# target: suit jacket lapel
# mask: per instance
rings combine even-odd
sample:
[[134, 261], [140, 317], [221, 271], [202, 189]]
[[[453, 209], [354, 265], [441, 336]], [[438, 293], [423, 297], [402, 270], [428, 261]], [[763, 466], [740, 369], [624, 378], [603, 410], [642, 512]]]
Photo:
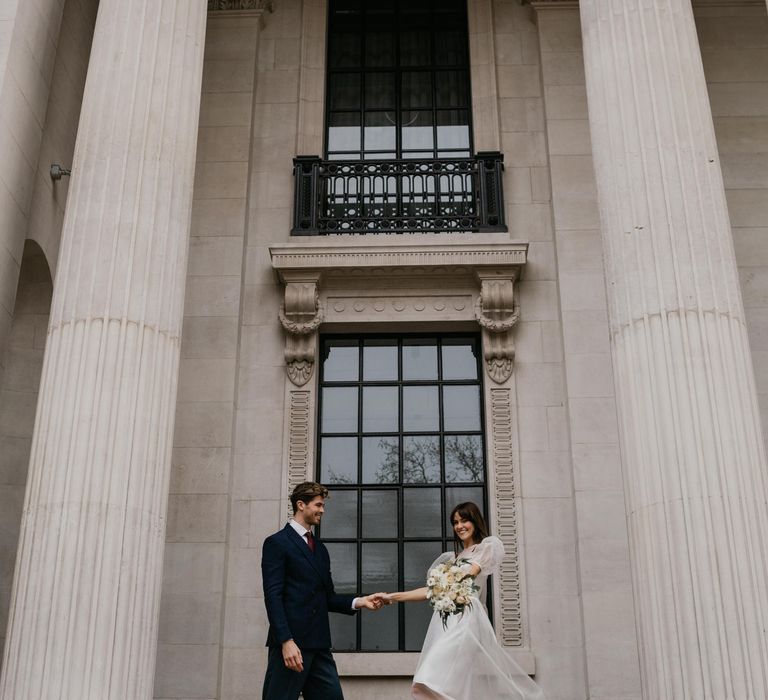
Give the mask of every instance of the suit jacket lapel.
[[[301, 552], [316, 571], [321, 578], [324, 577], [323, 573], [319, 567], [319, 559], [309, 548], [306, 542], [293, 528], [290, 524], [287, 524], [285, 528], [289, 539]], [[316, 552], [317, 550], [317, 543], [316, 545]]]

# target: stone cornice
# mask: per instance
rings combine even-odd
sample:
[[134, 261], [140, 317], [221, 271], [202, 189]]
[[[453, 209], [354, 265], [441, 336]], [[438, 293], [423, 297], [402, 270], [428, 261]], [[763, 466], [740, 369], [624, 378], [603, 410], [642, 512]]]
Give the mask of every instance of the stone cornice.
[[573, 9], [578, 8], [579, 5], [578, 0], [524, 0], [524, 4], [529, 4], [537, 10], [564, 9]]
[[208, 0], [208, 12], [221, 11], [227, 11], [272, 10], [272, 0]]
[[528, 244], [523, 242], [501, 243], [461, 243], [446, 245], [421, 244], [417, 245], [364, 245], [288, 246], [270, 247], [270, 253], [273, 267], [283, 281], [293, 273], [312, 270], [318, 271], [368, 269], [391, 270], [395, 268], [454, 268], [477, 269], [499, 267], [520, 267], [526, 263]]

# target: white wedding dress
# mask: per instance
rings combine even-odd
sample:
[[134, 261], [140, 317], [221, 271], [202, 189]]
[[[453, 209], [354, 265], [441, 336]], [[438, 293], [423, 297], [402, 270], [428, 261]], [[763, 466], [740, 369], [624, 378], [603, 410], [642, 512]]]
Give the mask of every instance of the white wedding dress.
[[[543, 700], [544, 696], [541, 690], [499, 645], [484, 606], [486, 583], [489, 575], [497, 573], [504, 554], [503, 544], [498, 537], [489, 536], [480, 543], [460, 553], [457, 559], [481, 566], [481, 570], [475, 581], [480, 590], [471, 607], [462, 615], [450, 615], [445, 629], [440, 614], [434, 613], [426, 635], [420, 659], [413, 680], [411, 696], [417, 700]], [[429, 568], [453, 559], [455, 555], [451, 552], [445, 552]]]

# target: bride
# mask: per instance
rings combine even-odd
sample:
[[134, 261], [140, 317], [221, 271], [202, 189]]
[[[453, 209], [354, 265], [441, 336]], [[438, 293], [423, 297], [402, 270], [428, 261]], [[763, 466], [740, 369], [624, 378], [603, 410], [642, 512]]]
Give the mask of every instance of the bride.
[[[412, 697], [417, 700], [475, 700], [479, 698], [499, 700], [543, 700], [542, 691], [509, 657], [498, 643], [485, 608], [485, 590], [488, 576], [497, 572], [504, 555], [503, 544], [499, 538], [488, 535], [487, 526], [475, 503], [467, 502], [456, 506], [450, 515], [456, 552], [445, 552], [430, 566], [430, 570], [440, 564], [456, 559], [458, 564], [475, 578], [479, 590], [473, 603], [462, 615], [450, 615], [445, 628], [439, 612], [434, 613], [429, 626], [411, 688]], [[385, 603], [426, 601], [428, 587], [386, 595]]]

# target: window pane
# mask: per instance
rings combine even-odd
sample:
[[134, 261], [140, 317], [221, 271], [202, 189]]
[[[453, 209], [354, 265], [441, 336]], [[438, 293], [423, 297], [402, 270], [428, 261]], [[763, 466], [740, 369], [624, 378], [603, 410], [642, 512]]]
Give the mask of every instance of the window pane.
[[[412, 112], [404, 112], [402, 119], [402, 145], [403, 149], [432, 149], [434, 146], [434, 131], [432, 121], [432, 115], [430, 111], [414, 111]], [[429, 153], [426, 157], [432, 157], [433, 153]]]
[[360, 113], [332, 113], [329, 117], [328, 142], [328, 151], [351, 151], [360, 149], [361, 145], [361, 138], [360, 117]]
[[403, 492], [404, 522], [404, 537], [426, 537], [442, 535], [442, 520], [439, 488], [405, 488]]
[[388, 73], [367, 73], [365, 77], [365, 105], [366, 109], [395, 109], [395, 74], [386, 72]]
[[443, 379], [450, 380], [471, 379], [477, 379], [477, 358], [475, 354], [475, 343], [469, 339], [444, 339], [442, 346], [442, 365]]
[[[363, 593], [398, 590], [398, 556], [396, 543], [368, 543], [362, 545], [362, 573], [361, 588]], [[368, 650], [398, 650], [398, 623], [397, 606], [384, 607], [374, 615], [362, 617], [362, 648]]]
[[434, 386], [404, 386], [403, 391], [403, 430], [409, 432], [420, 432], [435, 431], [439, 429], [438, 387]]
[[361, 651], [398, 651], [398, 605], [392, 606], [386, 606], [373, 614], [363, 616], [361, 620]]
[[361, 48], [360, 33], [352, 26], [346, 25], [343, 31], [339, 28], [332, 32], [330, 36], [329, 67], [334, 68], [345, 68], [356, 67], [360, 65], [360, 54]]
[[329, 88], [329, 105], [331, 110], [350, 110], [359, 109], [361, 105], [360, 102], [360, 74], [356, 73], [339, 73], [330, 75]]
[[327, 387], [323, 390], [322, 405], [322, 432], [329, 433], [356, 432], [358, 428], [358, 413], [357, 398], [358, 390], [354, 387]]
[[430, 109], [432, 105], [432, 76], [430, 72], [404, 72], [401, 76], [401, 105], [403, 109], [417, 109], [422, 108]]
[[445, 437], [445, 465], [447, 482], [482, 482], [484, 478], [484, 468], [481, 436], [477, 435], [454, 435]]
[[354, 543], [326, 543], [330, 558], [334, 586], [337, 593], [355, 595], [357, 591], [357, 545]]
[[365, 114], [365, 127], [364, 134], [366, 151], [390, 150], [395, 148], [396, 135], [394, 119], [392, 115], [388, 112], [374, 112]]
[[364, 490], [362, 497], [362, 538], [396, 538], [398, 534], [398, 495], [396, 490]]
[[363, 380], [368, 381], [379, 381], [398, 380], [398, 349], [395, 341], [365, 341], [363, 353]]
[[467, 65], [467, 42], [465, 34], [458, 28], [447, 28], [436, 33], [435, 40], [435, 60], [437, 65]]
[[330, 341], [325, 344], [325, 357], [323, 365], [323, 375], [324, 381], [357, 381], [359, 376], [358, 364], [359, 356], [358, 345], [356, 341]]
[[363, 437], [363, 483], [395, 483], [399, 481], [399, 438], [391, 436], [387, 437]]
[[426, 380], [438, 378], [437, 348], [436, 341], [422, 340], [408, 341], [403, 343], [403, 380]]
[[[431, 58], [431, 38], [429, 30], [425, 28], [401, 31], [400, 38], [400, 63], [404, 66], [425, 66], [430, 64]], [[416, 24], [426, 25], [429, 22], [428, 15], [408, 17], [409, 26]]]
[[462, 110], [443, 110], [437, 112], [437, 136], [439, 149], [464, 149], [469, 148], [470, 139], [469, 134], [468, 118], [466, 112]]
[[357, 523], [358, 495], [356, 490], [343, 491], [331, 489], [321, 523], [321, 538], [357, 538]]
[[480, 431], [480, 399], [479, 388], [476, 384], [469, 386], [443, 386], [444, 416], [444, 431], [459, 431], [463, 430]]
[[434, 483], [440, 481], [440, 446], [439, 435], [431, 436], [403, 436], [403, 482], [408, 483]]
[[364, 386], [363, 391], [363, 432], [394, 432], [398, 430], [398, 387], [386, 387]]
[[467, 107], [469, 98], [468, 77], [466, 71], [441, 71], [436, 73], [435, 77], [436, 93], [436, 107], [440, 108], [457, 107]]
[[[386, 67], [394, 65], [395, 61], [395, 36], [393, 32], [389, 31], [371, 31], [366, 34], [365, 41], [365, 58], [367, 67]], [[375, 20], [382, 20], [379, 16]]]
[[447, 514], [450, 514], [451, 510], [459, 503], [470, 502], [475, 503], [487, 521], [483, 506], [483, 488], [480, 486], [461, 486], [459, 487], [448, 487], [446, 490], [446, 501], [445, 505]]
[[329, 618], [332, 646], [333, 651], [355, 651], [357, 647], [356, 638], [357, 617], [338, 614], [331, 614]]
[[[404, 589], [409, 590], [424, 586], [426, 581], [428, 568], [442, 552], [442, 542], [405, 542], [404, 547]], [[432, 615], [432, 608], [427, 604], [405, 605], [405, 650], [410, 651], [417, 651], [421, 650], [428, 625]]]
[[321, 481], [326, 484], [355, 484], [358, 478], [357, 461], [357, 437], [332, 438], [326, 437], [321, 439]]

